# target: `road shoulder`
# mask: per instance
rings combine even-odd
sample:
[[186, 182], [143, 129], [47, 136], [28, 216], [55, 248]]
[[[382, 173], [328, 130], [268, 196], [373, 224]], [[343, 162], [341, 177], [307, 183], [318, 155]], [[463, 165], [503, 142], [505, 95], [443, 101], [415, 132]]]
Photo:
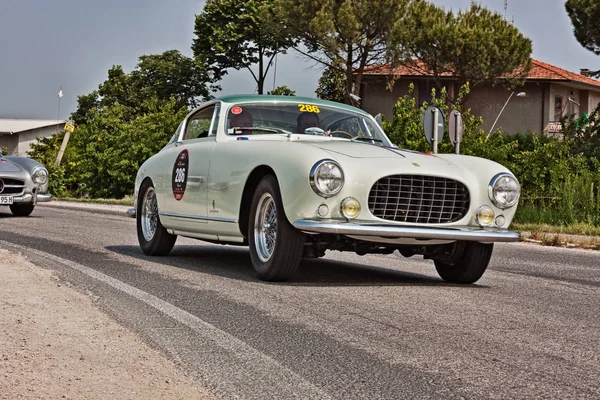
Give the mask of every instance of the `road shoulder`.
[[207, 398], [213, 397], [192, 379], [188, 377], [169, 360], [142, 342], [139, 338], [97, 309], [90, 298], [70, 288], [68, 284], [57, 280], [51, 272], [27, 262], [23, 256], [0, 249], [0, 327], [0, 396], [7, 399], [20, 398], [75, 398], [98, 399], [112, 398], [131, 399], [162, 399]]

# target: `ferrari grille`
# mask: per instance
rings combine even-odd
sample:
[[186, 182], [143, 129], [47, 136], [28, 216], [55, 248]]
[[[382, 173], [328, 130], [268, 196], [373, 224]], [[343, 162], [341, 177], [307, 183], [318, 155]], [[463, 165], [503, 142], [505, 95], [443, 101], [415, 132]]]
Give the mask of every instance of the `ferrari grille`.
[[0, 194], [5, 195], [19, 195], [23, 193], [25, 187], [25, 183], [23, 181], [14, 179], [6, 178], [0, 178], [0, 186], [3, 190], [0, 190]]
[[448, 223], [457, 221], [463, 218], [469, 209], [470, 201], [469, 192], [465, 185], [452, 179], [431, 176], [409, 175], [393, 175], [378, 180], [370, 190], [368, 202], [369, 209], [374, 216], [387, 220], [402, 222], [419, 223]]

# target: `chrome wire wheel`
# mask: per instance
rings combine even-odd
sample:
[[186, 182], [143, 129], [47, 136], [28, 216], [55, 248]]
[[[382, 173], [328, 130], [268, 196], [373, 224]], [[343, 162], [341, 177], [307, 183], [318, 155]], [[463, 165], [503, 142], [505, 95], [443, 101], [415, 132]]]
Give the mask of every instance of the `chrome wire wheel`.
[[277, 231], [277, 213], [275, 201], [273, 197], [270, 193], [264, 193], [260, 198], [256, 209], [254, 225], [254, 235], [256, 251], [259, 258], [263, 263], [268, 262], [274, 253], [276, 243]]
[[141, 209], [141, 224], [142, 232], [146, 241], [151, 241], [154, 237], [156, 233], [158, 222], [158, 208], [155, 189], [151, 186], [145, 192]]

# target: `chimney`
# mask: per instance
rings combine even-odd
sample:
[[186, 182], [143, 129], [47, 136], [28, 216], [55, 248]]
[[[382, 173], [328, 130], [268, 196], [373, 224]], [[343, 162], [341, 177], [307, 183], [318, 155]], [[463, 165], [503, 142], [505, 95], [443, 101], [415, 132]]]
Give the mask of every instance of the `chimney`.
[[588, 68], [582, 68], [584, 69], [580, 69], [580, 74], [584, 76], [589, 77], [590, 71]]

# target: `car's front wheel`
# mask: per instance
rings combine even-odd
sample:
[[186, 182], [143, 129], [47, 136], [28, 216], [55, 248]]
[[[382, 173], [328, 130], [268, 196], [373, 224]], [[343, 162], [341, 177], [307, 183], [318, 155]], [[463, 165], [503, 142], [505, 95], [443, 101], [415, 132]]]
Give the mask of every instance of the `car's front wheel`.
[[31, 214], [35, 207], [33, 204], [13, 204], [9, 206], [12, 213], [14, 216], [23, 217], [29, 216]]
[[288, 280], [297, 269], [302, 259], [304, 244], [306, 239], [304, 234], [293, 227], [285, 216], [277, 180], [272, 176], [268, 175], [263, 178], [258, 185], [252, 198], [248, 235], [251, 260], [255, 270], [261, 279], [269, 281], [281, 281]]
[[486, 270], [490, 261], [493, 249], [493, 244], [487, 244], [476, 242], [466, 242], [460, 255], [450, 261], [442, 260], [434, 260], [436, 269], [441, 278], [448, 282], [464, 284], [470, 284], [475, 282], [480, 279], [483, 274]]
[[137, 201], [136, 220], [138, 240], [141, 248], [146, 255], [159, 256], [168, 255], [175, 243], [177, 236], [168, 233], [160, 222], [158, 206], [155, 188], [150, 181], [147, 180], [141, 185]]

